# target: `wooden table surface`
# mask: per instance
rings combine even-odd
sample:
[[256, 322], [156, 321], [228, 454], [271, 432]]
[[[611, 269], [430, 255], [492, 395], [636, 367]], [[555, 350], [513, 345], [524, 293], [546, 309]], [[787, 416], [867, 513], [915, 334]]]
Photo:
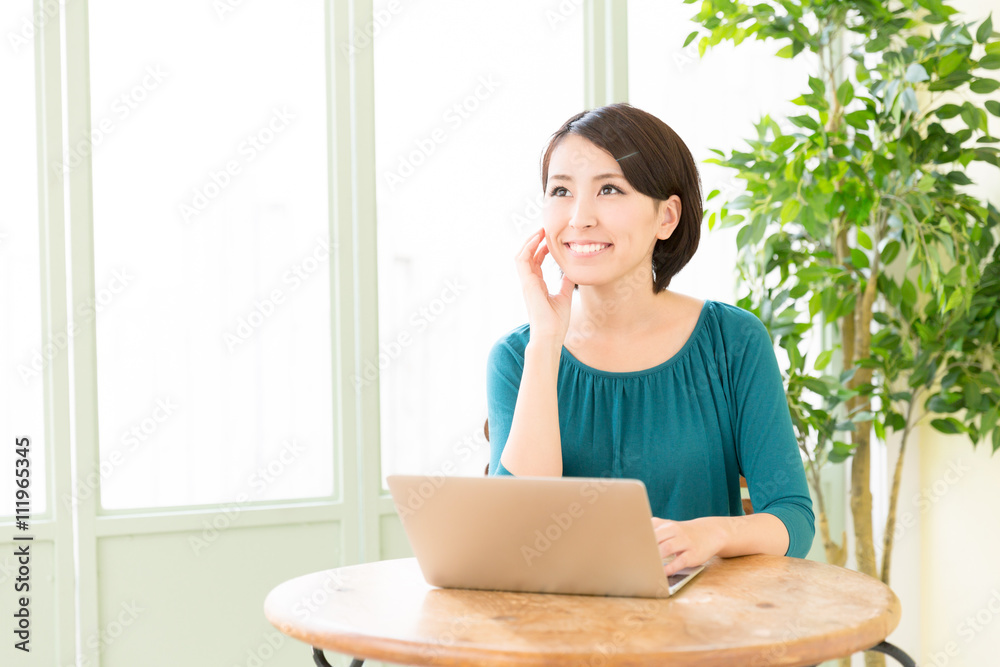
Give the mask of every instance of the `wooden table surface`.
[[655, 599], [502, 592], [436, 588], [426, 583], [414, 557], [337, 568], [292, 579], [273, 589], [265, 601], [265, 615], [280, 631], [315, 647], [347, 655], [409, 665], [810, 665], [870, 648], [886, 638], [900, 622], [900, 603], [895, 594], [880, 581], [850, 570], [807, 560], [755, 554], [731, 559], [712, 558], [703, 571], [670, 599]]

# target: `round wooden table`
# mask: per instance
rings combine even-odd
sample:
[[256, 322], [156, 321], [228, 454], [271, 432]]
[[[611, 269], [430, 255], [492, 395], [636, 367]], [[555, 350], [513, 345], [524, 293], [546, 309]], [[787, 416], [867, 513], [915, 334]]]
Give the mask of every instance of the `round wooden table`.
[[438, 588], [426, 584], [415, 558], [380, 561], [309, 574], [285, 582], [271, 591], [265, 602], [265, 616], [281, 632], [313, 646], [315, 664], [326, 665], [323, 649], [355, 656], [354, 666], [369, 658], [410, 665], [692, 665], [805, 666], [867, 650], [880, 650], [911, 666], [914, 662], [884, 640], [900, 621], [900, 603], [893, 591], [876, 579], [839, 567], [796, 558], [755, 555], [724, 559], [712, 558], [697, 577], [669, 599], [657, 599], [524, 593]]

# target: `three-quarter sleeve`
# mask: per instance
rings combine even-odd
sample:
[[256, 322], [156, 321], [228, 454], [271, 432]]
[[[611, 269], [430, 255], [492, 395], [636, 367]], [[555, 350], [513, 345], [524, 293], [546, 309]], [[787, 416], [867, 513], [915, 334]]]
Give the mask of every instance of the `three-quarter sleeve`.
[[510, 431], [520, 383], [523, 371], [523, 356], [519, 356], [505, 337], [493, 345], [487, 360], [487, 399], [490, 451], [489, 475], [513, 475], [499, 462]]
[[754, 513], [769, 513], [780, 518], [787, 530], [790, 539], [786, 556], [804, 558], [810, 550], [815, 534], [815, 520], [811, 498], [779, 368], [771, 340], [764, 324], [753, 313], [746, 313], [737, 340], [745, 341], [745, 346], [734, 345], [727, 353], [735, 402], [735, 421], [736, 449], [741, 473], [746, 478]]

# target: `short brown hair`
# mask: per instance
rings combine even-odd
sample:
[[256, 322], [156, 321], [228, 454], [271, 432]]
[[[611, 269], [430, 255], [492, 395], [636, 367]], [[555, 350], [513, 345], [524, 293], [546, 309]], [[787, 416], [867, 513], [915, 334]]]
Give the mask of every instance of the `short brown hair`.
[[668, 240], [657, 240], [652, 254], [653, 294], [667, 288], [671, 280], [688, 262], [698, 248], [703, 211], [700, 177], [695, 161], [684, 142], [668, 125], [653, 115], [625, 103], [616, 103], [576, 114], [565, 122], [550, 138], [541, 162], [542, 193], [546, 188], [550, 155], [566, 135], [575, 134], [588, 140], [615, 157], [627, 182], [639, 192], [660, 202], [675, 194], [681, 199], [681, 218]]

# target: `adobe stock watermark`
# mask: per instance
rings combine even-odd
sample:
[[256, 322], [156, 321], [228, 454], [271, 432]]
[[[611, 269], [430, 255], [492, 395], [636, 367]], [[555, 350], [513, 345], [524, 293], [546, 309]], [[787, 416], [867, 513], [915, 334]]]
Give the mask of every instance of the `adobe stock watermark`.
[[85, 643], [88, 648], [95, 650], [100, 654], [105, 652], [115, 641], [121, 637], [128, 628], [132, 626], [145, 609], [141, 607], [134, 600], [128, 603], [122, 602], [119, 611], [112, 620], [108, 622], [98, 635], [88, 637]]
[[240, 492], [237, 496], [235, 502], [227, 502], [210, 520], [206, 518], [202, 520], [203, 529], [200, 534], [188, 536], [188, 543], [195, 555], [200, 556], [202, 552], [218, 540], [224, 532], [237, 522], [245, 506], [254, 501], [272, 484], [294, 466], [296, 462], [305, 451], [305, 447], [294, 439], [289, 439], [282, 442], [282, 448], [277, 456], [248, 476], [246, 481], [252, 490], [252, 493]]
[[[572, 526], [576, 520], [583, 516], [585, 509], [581, 503], [574, 501], [568, 505], [565, 512], [551, 514], [552, 521], [542, 529], [534, 530], [535, 539], [531, 546], [521, 544], [520, 551], [525, 561], [529, 566], [551, 548]], [[606, 479], [601, 481], [586, 482], [580, 489], [580, 495], [587, 499], [587, 505], [593, 505], [607, 489], [613, 481]]]
[[534, 196], [529, 196], [525, 198], [521, 207], [520, 211], [516, 210], [511, 213], [510, 219], [518, 235], [523, 235], [536, 230], [541, 226], [539, 220], [541, 216], [545, 202], [545, 193], [540, 191]]
[[[240, 317], [232, 331], [224, 332], [223, 339], [229, 352], [232, 353], [250, 339], [277, 311], [287, 300], [289, 295], [297, 290], [311, 277], [317, 273], [322, 265], [328, 262], [331, 248], [327, 237], [318, 237], [310, 251], [285, 271], [281, 278], [281, 287], [273, 287], [264, 298], [257, 299], [246, 315]], [[333, 244], [334, 250], [338, 244]]]
[[472, 616], [466, 615], [452, 617], [449, 624], [448, 629], [444, 630], [433, 642], [424, 643], [421, 647], [420, 652], [423, 660], [427, 660], [427, 664], [434, 664], [433, 660], [442, 652], [443, 648], [452, 646], [458, 638], [464, 634], [471, 626], [469, 620]]
[[425, 136], [413, 140], [416, 147], [405, 155], [399, 155], [397, 169], [384, 174], [385, 183], [392, 193], [410, 177], [435, 153], [439, 145], [443, 144], [449, 139], [449, 130], [453, 133], [479, 109], [482, 103], [489, 99], [500, 85], [492, 75], [478, 77], [478, 84], [471, 93], [449, 107], [441, 117], [448, 127], [436, 127]]
[[97, 471], [92, 471], [83, 481], [75, 480], [71, 493], [62, 495], [63, 506], [68, 509], [76, 506], [80, 503], [89, 500], [101, 484], [111, 477], [114, 472], [126, 461], [127, 456], [154, 437], [161, 427], [165, 423], [174, 415], [179, 407], [170, 397], [156, 399], [153, 408], [148, 415], [123, 431], [119, 438], [122, 448], [113, 450], [106, 456], [101, 458]]
[[189, 198], [178, 204], [179, 214], [185, 224], [191, 224], [194, 219], [209, 208], [212, 203], [217, 200], [239, 174], [274, 142], [291, 124], [297, 116], [285, 106], [273, 108], [271, 115], [259, 129], [245, 136], [236, 149], [236, 154], [225, 161], [223, 165], [217, 169], [210, 169], [202, 183], [194, 188]]
[[22, 16], [19, 27], [7, 33], [8, 42], [14, 54], [18, 54], [23, 48], [30, 46], [36, 35], [51, 21], [56, 19], [61, 6], [65, 6], [65, 1], [61, 2], [57, 0], [43, 0], [37, 8], [32, 2], [33, 10], [31, 16]]
[[146, 610], [134, 600], [130, 602], [121, 602], [119, 612], [113, 616], [97, 634], [91, 634], [84, 642], [84, 646], [91, 652], [84, 652], [82, 659], [79, 663], [68, 663], [63, 667], [99, 667], [98, 660], [92, 659], [102, 654], [120, 638], [124, 635], [127, 629], [134, 625], [139, 616]]
[[398, 333], [392, 340], [380, 344], [377, 364], [370, 359], [365, 360], [360, 374], [352, 374], [351, 380], [355, 389], [367, 386], [378, 377], [380, 371], [385, 370], [392, 362], [400, 357], [405, 349], [413, 344], [415, 335], [422, 333], [447, 310], [449, 304], [454, 303], [462, 292], [467, 291], [467, 285], [460, 283], [458, 278], [451, 278], [446, 280], [439, 295], [414, 311], [407, 321], [409, 326]]
[[568, 347], [578, 346], [598, 332], [608, 319], [612, 315], [639, 290], [645, 290], [652, 291], [652, 276], [650, 267], [638, 266], [615, 285], [615, 295], [602, 301], [598, 307], [588, 314], [580, 327], [567, 335]]
[[[1000, 616], [1000, 590], [994, 589], [989, 592], [990, 598], [973, 615], [967, 616], [955, 626], [955, 633], [968, 645]], [[956, 640], [949, 640], [941, 651], [932, 652], [929, 658], [928, 664], [938, 667], [944, 667], [950, 664], [951, 660], [961, 655], [961, 647]]]
[[17, 573], [18, 564], [13, 556], [5, 555], [0, 562], [0, 586], [6, 585], [8, 581], [12, 581]]
[[470, 436], [466, 436], [453, 445], [450, 456], [432, 472], [427, 475], [432, 479], [423, 483], [416, 489], [411, 488], [409, 495], [402, 504], [394, 503], [395, 508], [401, 519], [412, 515], [423, 507], [424, 503], [432, 497], [443, 484], [446, 477], [456, 475], [456, 455], [464, 463], [484, 445], [488, 443], [482, 430], [477, 430]]
[[352, 590], [347, 586], [351, 581], [351, 577], [337, 569], [325, 571], [321, 584], [299, 599], [292, 608], [292, 612], [302, 621], [308, 620], [312, 614], [323, 609], [334, 593]]
[[[901, 510], [897, 507], [897, 514], [893, 532], [893, 540], [898, 542], [908, 530], [916, 526], [917, 516], [925, 514], [947, 494], [971, 469], [960, 459], [949, 461], [949, 467], [941, 476], [928, 486], [923, 487], [910, 498], [910, 507], [916, 507], [916, 513], [909, 508]], [[884, 546], [883, 541], [877, 540], [874, 546], [877, 557], [881, 559], [884, 552]]]
[[681, 73], [688, 66], [701, 60], [698, 45], [700, 34], [686, 46], [681, 49], [672, 52], [672, 59], [677, 73]]
[[373, 44], [374, 38], [389, 26], [402, 9], [401, 3], [397, 0], [389, 0], [385, 7], [373, 11], [373, 19], [360, 27], [356, 26], [351, 29], [348, 43], [340, 43], [341, 54], [352, 60], [360, 52]]
[[554, 31], [559, 28], [569, 20], [583, 5], [583, 0], [561, 0], [554, 9], [549, 8], [544, 11], [544, 16], [548, 24], [550, 31]]
[[75, 307], [73, 320], [67, 332], [56, 332], [40, 349], [30, 353], [28, 359], [18, 364], [17, 372], [26, 387], [32, 379], [40, 378], [47, 365], [68, 348], [69, 343], [79, 332], [81, 326], [88, 324], [111, 305], [117, 296], [123, 293], [134, 282], [134, 276], [130, 274], [130, 269], [126, 267], [111, 270], [111, 277], [104, 286], [95, 290], [95, 298], [82, 301]]
[[230, 14], [234, 12], [240, 7], [246, 4], [246, 0], [212, 0], [212, 9], [219, 21], [224, 21], [228, 16]]
[[167, 78], [168, 73], [163, 71], [160, 64], [146, 66], [139, 81], [124, 92], [114, 98], [110, 106], [110, 111], [94, 124], [88, 135], [69, 148], [66, 160], [53, 164], [53, 169], [57, 175], [63, 175], [71, 171], [83, 163], [84, 158], [91, 156], [108, 138], [116, 132], [120, 124], [128, 119], [149, 98], [153, 91], [157, 90]]
[[792, 643], [807, 635], [807, 630], [803, 627], [801, 619], [785, 622], [785, 630], [778, 643], [772, 644], [756, 655], [750, 663], [751, 667], [764, 667], [769, 665], [780, 664], [784, 664], [784, 657]]
[[261, 641], [253, 648], [246, 649], [246, 658], [239, 663], [235, 663], [232, 667], [260, 667], [274, 656], [277, 651], [284, 645], [286, 638], [282, 633], [275, 631], [271, 631], [261, 636]]

